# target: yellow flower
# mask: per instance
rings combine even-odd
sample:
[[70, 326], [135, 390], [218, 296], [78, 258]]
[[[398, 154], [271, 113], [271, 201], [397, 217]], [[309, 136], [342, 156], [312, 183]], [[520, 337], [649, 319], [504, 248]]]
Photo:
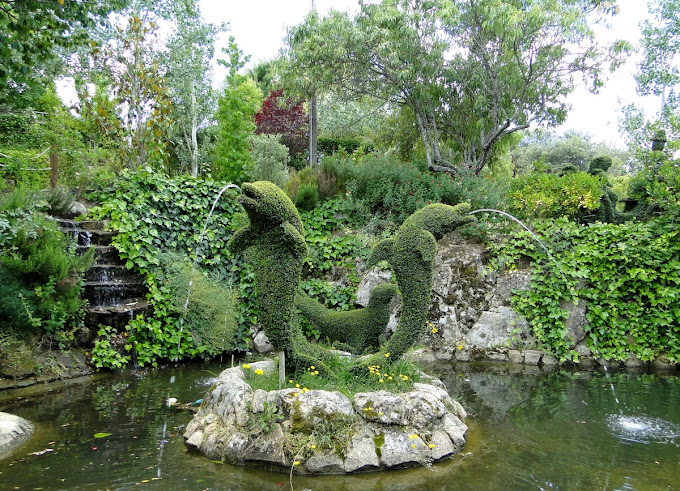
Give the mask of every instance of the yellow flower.
[[307, 392], [311, 391], [309, 389], [305, 387], [305, 388], [302, 389], [303, 392]]
[[433, 449], [437, 446], [434, 444], [430, 444], [427, 446], [431, 449]]
[[292, 395], [294, 396], [292, 397], [297, 397], [298, 395], [297, 391], [296, 393], [295, 391]]
[[300, 465], [300, 461], [294, 461], [293, 464], [294, 466], [298, 466]]
[[315, 370], [315, 366], [310, 366], [310, 370]]
[[362, 409], [365, 411], [371, 411], [372, 409], [372, 407], [366, 407]]
[[390, 376], [389, 375], [388, 380], [392, 380], [393, 378], [394, 377]]
[[438, 329], [435, 327], [432, 328], [432, 333], [435, 334], [438, 332]]
[[461, 350], [463, 349], [463, 345], [461, 344], [462, 345], [458, 345], [458, 349]]
[[412, 444], [411, 447], [414, 448], [415, 448], [415, 444]]
[[288, 383], [292, 384], [293, 382], [293, 380], [289, 380]]
[[250, 364], [244, 364], [243, 363], [242, 368], [248, 369], [250, 368]]
[[378, 415], [381, 416], [384, 414], [381, 412], [379, 412]]
[[314, 373], [314, 375], [319, 375], [319, 371], [317, 370], [315, 370]]
[[312, 449], [316, 449], [316, 445], [313, 445], [312, 443], [311, 448]]
[[264, 374], [263, 369], [255, 369], [254, 372], [257, 375], [262, 375]]
[[381, 377], [379, 380], [380, 383], [383, 383], [384, 381], [383, 377], [382, 379]]
[[298, 384], [295, 385], [296, 388], [300, 388], [300, 385]]
[[383, 355], [387, 358], [389, 358], [390, 354], [391, 353], [386, 353]]

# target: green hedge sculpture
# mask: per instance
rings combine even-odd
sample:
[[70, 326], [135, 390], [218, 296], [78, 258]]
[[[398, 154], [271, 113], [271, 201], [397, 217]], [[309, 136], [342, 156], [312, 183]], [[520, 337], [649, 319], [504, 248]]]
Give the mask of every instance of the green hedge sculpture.
[[327, 308], [300, 290], [296, 298], [296, 305], [301, 312], [319, 331], [321, 337], [333, 342], [336, 347], [357, 354], [370, 349], [374, 352], [378, 350], [380, 345], [380, 336], [384, 334], [390, 315], [390, 304], [397, 291], [397, 285], [387, 283], [376, 286], [371, 293], [368, 305], [366, 308], [349, 311], [336, 311]]
[[436, 204], [427, 205], [409, 216], [400, 227], [395, 238], [385, 239], [377, 244], [368, 260], [369, 268], [383, 260], [389, 262], [396, 276], [396, 280], [403, 297], [402, 311], [395, 333], [383, 347], [380, 352], [363, 361], [361, 366], [380, 365], [401, 358], [406, 351], [421, 339], [425, 327], [427, 314], [431, 300], [434, 261], [437, 249], [437, 242], [444, 234], [476, 219], [467, 213], [470, 207], [469, 203], [462, 203], [455, 206]]
[[272, 182], [259, 181], [252, 183], [243, 183], [238, 200], [244, 208], [250, 220], [249, 226], [239, 229], [229, 241], [228, 248], [233, 253], [245, 252], [246, 259], [252, 264], [255, 271], [255, 281], [262, 325], [269, 340], [276, 350], [286, 352], [286, 370], [293, 372], [314, 365], [320, 371], [327, 370], [322, 359], [328, 359], [328, 351], [308, 342], [296, 322], [295, 298], [300, 280], [302, 264], [307, 252], [307, 248], [302, 232], [302, 224], [299, 214], [288, 196]]

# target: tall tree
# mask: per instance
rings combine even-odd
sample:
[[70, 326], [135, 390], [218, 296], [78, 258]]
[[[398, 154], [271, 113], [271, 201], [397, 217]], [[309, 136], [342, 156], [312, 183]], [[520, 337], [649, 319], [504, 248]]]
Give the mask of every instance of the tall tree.
[[256, 134], [280, 135], [280, 142], [287, 147], [291, 156], [301, 153], [307, 146], [308, 122], [302, 102], [295, 103], [291, 100], [284, 97], [282, 88], [271, 92], [264, 100], [261, 108], [255, 116]]
[[93, 53], [97, 66], [107, 71], [112, 81], [111, 89], [115, 101], [122, 114], [124, 143], [119, 147], [119, 158], [121, 163], [130, 168], [138, 168], [148, 163], [163, 169], [168, 160], [167, 139], [171, 123], [170, 115], [171, 101], [161, 68], [158, 52], [157, 24], [134, 15], [128, 19], [126, 28], [117, 27], [115, 37], [108, 43], [93, 48]]
[[262, 93], [252, 79], [237, 72], [247, 63], [249, 57], [245, 57], [231, 36], [228, 48], [223, 48], [223, 52], [228, 55], [228, 60], [218, 60], [219, 63], [229, 68], [229, 73], [226, 79], [226, 85], [218, 101], [218, 108], [216, 113], [217, 125], [216, 157], [212, 170], [213, 178], [239, 183], [246, 179], [248, 171], [252, 164], [252, 159], [249, 152], [250, 146], [250, 139], [255, 133], [255, 115], [262, 105]]
[[207, 117], [213, 113], [216, 98], [211, 86], [210, 62], [214, 55], [214, 40], [219, 33], [226, 30], [226, 26], [218, 26], [202, 21], [199, 8], [194, 0], [176, 1], [174, 8], [176, 21], [176, 30], [167, 43], [167, 49], [164, 54], [163, 62], [167, 69], [165, 80], [172, 98], [171, 114], [177, 138], [176, 147], [181, 154], [180, 162], [187, 162], [191, 176], [199, 175], [199, 160], [203, 153], [199, 148], [198, 133], [200, 127], [207, 125]]
[[8, 84], [21, 85], [41, 78], [44, 73], [45, 64], [55, 59], [59, 53], [58, 48], [72, 49], [87, 42], [89, 38], [89, 30], [96, 26], [107, 24], [107, 18], [112, 11], [118, 11], [129, 4], [129, 0], [113, 0], [109, 1], [97, 0], [85, 2], [58, 0], [0, 0], [0, 85], [4, 86]]
[[301, 94], [331, 91], [348, 98], [369, 96], [409, 109], [415, 119], [430, 168], [434, 170], [456, 170], [457, 165], [442, 158], [441, 143], [449, 140], [459, 149], [461, 165], [477, 174], [492, 157], [494, 148], [507, 136], [532, 124], [557, 125], [565, 119], [567, 108], [563, 98], [575, 88], [574, 76], [581, 75], [596, 89], [602, 84], [601, 73], [606, 66], [615, 67], [620, 54], [629, 47], [621, 41], [604, 50], [598, 48], [588, 19], [595, 13], [612, 13], [613, 3], [602, 0], [384, 0], [379, 4], [363, 4], [355, 18], [334, 11], [324, 20], [313, 14], [288, 34], [287, 69], [283, 72], [284, 85]]

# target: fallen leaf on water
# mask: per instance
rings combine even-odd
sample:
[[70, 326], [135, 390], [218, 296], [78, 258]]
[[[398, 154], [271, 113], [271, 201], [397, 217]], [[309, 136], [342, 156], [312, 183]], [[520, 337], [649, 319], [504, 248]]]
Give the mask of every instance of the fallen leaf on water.
[[213, 460], [213, 463], [218, 464], [223, 464], [223, 462], [218, 460]]
[[37, 456], [45, 454], [53, 451], [54, 449], [49, 448], [41, 451], [38, 451], [29, 453], [29, 455], [35, 455]]
[[102, 432], [100, 433], [96, 433], [94, 434], [94, 438], [103, 438], [107, 437], [111, 435], [111, 433], [106, 433]]
[[55, 441], [50, 441], [52, 442], [48, 442], [48, 445], [52, 445], [55, 444]]

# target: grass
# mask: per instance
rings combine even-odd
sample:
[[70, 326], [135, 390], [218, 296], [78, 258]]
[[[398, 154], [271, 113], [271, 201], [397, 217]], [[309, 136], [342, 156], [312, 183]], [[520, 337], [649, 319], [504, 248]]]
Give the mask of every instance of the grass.
[[[414, 382], [420, 381], [421, 372], [418, 366], [412, 362], [399, 360], [390, 364], [387, 359], [384, 366], [371, 366], [366, 368], [364, 372], [356, 372], [356, 361], [337, 356], [327, 363], [331, 375], [323, 378], [313, 365], [304, 370], [286, 377], [284, 388], [291, 388], [298, 389], [302, 392], [314, 390], [340, 391], [352, 401], [355, 393], [385, 390], [396, 393], [408, 391], [412, 388]], [[278, 372], [270, 374], [256, 373], [251, 370], [244, 370], [247, 381], [253, 390], [261, 389], [269, 391], [279, 389], [278, 382]]]

